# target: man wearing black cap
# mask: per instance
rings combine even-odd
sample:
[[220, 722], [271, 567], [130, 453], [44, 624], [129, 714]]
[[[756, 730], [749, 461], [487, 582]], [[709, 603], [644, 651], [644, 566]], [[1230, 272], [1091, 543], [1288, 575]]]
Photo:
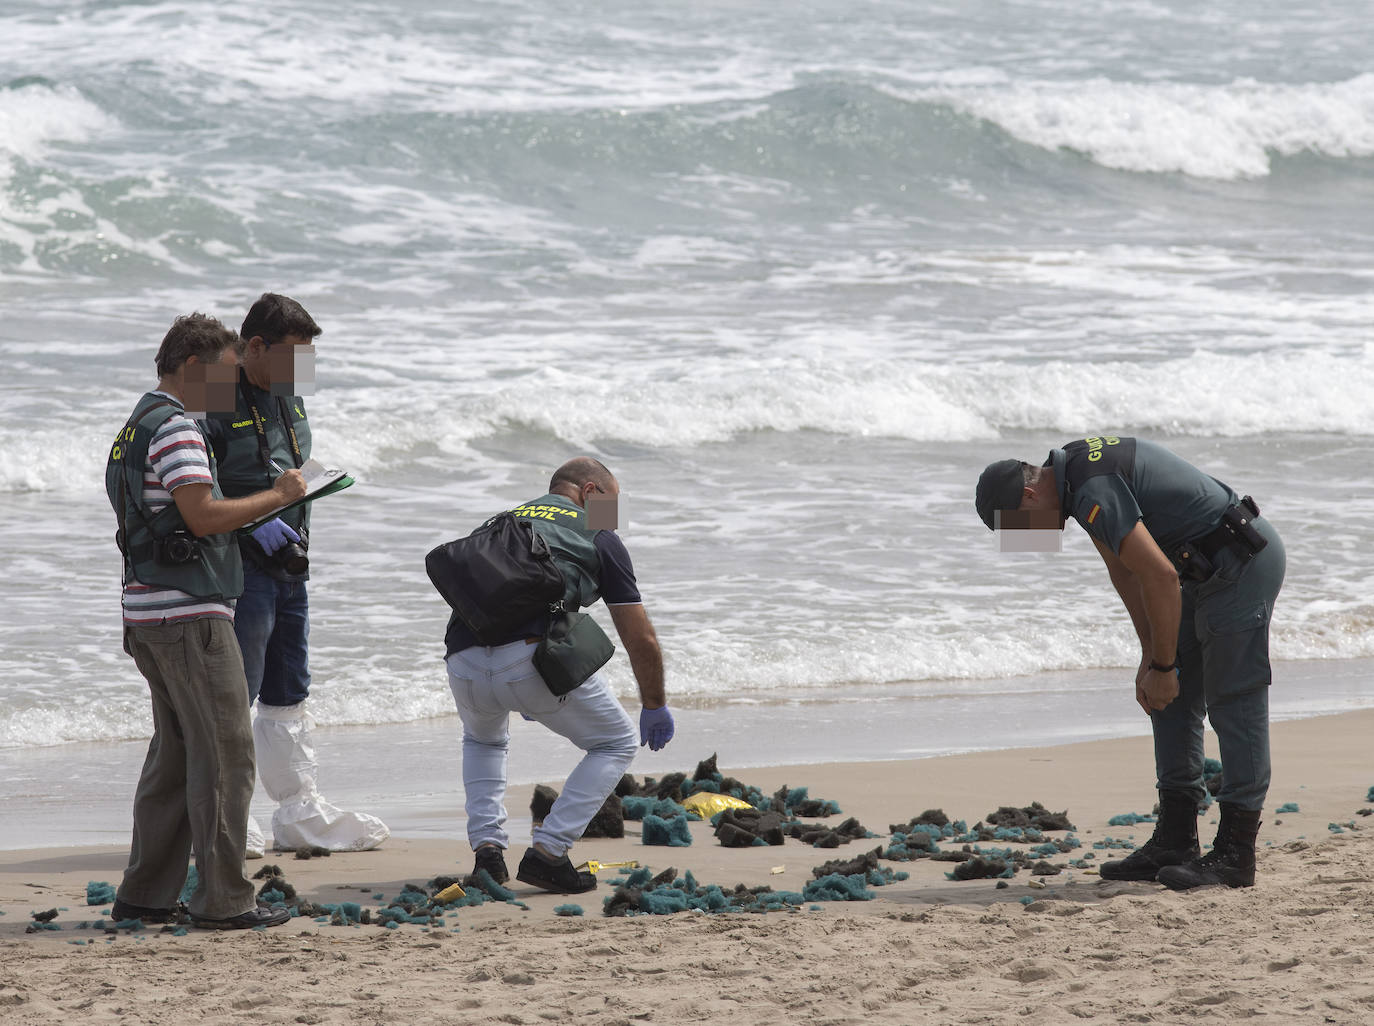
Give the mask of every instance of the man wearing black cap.
[[[989, 529], [1062, 528], [1070, 516], [1090, 535], [1139, 636], [1143, 653], [1135, 680], [1137, 701], [1152, 720], [1160, 814], [1152, 839], [1125, 859], [1106, 863], [1098, 871], [1105, 879], [1156, 880], [1177, 891], [1210, 884], [1253, 886], [1256, 838], [1270, 777], [1268, 725], [1269, 623], [1285, 570], [1285, 551], [1277, 532], [1260, 516], [1256, 504], [1158, 444], [1130, 437], [1092, 436], [1052, 450], [1043, 467], [1008, 459], [988, 465], [976, 486], [976, 509]], [[1203, 716], [1217, 733], [1223, 768], [1220, 823], [1213, 849], [1201, 858], [1197, 837], [1197, 811], [1206, 794], [1203, 779]]]

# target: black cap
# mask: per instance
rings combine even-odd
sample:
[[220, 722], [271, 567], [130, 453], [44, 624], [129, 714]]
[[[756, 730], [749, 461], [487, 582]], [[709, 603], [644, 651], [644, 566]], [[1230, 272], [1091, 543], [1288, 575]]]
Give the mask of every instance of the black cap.
[[1020, 506], [1024, 484], [1023, 462], [1015, 459], [1006, 459], [989, 464], [982, 473], [977, 484], [975, 505], [979, 516], [990, 530], [995, 529], [995, 512], [1001, 510], [1016, 510]]

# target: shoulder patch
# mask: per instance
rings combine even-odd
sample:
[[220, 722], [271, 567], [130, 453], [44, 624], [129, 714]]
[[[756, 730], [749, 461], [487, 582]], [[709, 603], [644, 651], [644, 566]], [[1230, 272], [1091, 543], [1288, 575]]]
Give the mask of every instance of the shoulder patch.
[[1094, 504], [1087, 517], [1087, 522], [1090, 524], [1094, 523], [1095, 519], [1101, 511], [1101, 508], [1099, 504]]

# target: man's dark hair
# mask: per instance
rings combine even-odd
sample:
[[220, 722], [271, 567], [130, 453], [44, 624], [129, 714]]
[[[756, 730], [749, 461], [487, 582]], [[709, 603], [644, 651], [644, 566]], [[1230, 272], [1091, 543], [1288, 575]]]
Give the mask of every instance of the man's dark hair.
[[193, 355], [203, 363], [218, 363], [225, 348], [234, 347], [239, 340], [237, 335], [215, 318], [201, 313], [193, 313], [177, 318], [163, 339], [156, 357], [156, 367], [159, 377], [174, 373]]
[[259, 336], [269, 346], [279, 343], [289, 336], [310, 340], [321, 334], [322, 330], [300, 303], [288, 297], [272, 293], [264, 293], [251, 307], [242, 323], [239, 334], [245, 342]]
[[591, 457], [577, 457], [567, 462], [556, 470], [549, 482], [549, 492], [555, 492], [559, 484], [568, 484], [579, 491], [588, 481], [602, 488], [608, 488], [615, 478], [603, 464]]

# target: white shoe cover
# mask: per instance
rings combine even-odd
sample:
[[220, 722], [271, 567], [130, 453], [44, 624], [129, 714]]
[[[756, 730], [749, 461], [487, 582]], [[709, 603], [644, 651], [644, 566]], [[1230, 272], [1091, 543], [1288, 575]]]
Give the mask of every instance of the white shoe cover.
[[246, 859], [261, 859], [265, 857], [265, 839], [262, 831], [256, 820], [250, 815], [247, 820]]
[[317, 790], [317, 766], [309, 735], [313, 724], [306, 713], [304, 702], [291, 706], [265, 706], [259, 701], [253, 727], [259, 776], [270, 797], [280, 803], [273, 816], [274, 849], [294, 850], [304, 847], [323, 847], [335, 852], [371, 850], [378, 847], [389, 837], [390, 831], [382, 821], [371, 815], [340, 810], [325, 800]]

